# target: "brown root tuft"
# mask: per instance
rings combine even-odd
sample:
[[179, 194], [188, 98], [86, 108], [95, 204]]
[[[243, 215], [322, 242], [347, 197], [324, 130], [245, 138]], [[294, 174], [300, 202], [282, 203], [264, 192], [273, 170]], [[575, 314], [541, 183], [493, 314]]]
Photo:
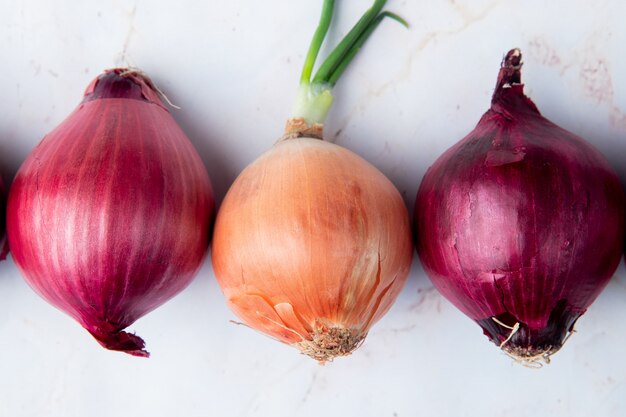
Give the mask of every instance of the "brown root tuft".
[[312, 334], [312, 340], [305, 340], [295, 343], [294, 346], [298, 348], [300, 352], [316, 360], [321, 364], [332, 361], [335, 357], [348, 356], [361, 345], [367, 335], [358, 330], [341, 327], [329, 327], [323, 326], [316, 329]]

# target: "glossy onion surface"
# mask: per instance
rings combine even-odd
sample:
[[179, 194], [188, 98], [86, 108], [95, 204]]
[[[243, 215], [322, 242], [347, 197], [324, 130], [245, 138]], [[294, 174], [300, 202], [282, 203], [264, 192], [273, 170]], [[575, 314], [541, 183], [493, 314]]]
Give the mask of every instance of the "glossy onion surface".
[[298, 138], [280, 142], [250, 165], [241, 173], [229, 191], [219, 211], [214, 234], [212, 258], [216, 275], [230, 306], [246, 324], [296, 348], [322, 362], [338, 356], [347, 355], [360, 344], [370, 328], [390, 307], [403, 286], [409, 271], [413, 251], [407, 209], [398, 191], [382, 173], [357, 155], [339, 146], [318, 139]]
[[8, 206], [8, 233], [14, 259], [30, 286], [45, 299], [74, 318], [105, 347], [147, 357], [143, 340], [122, 330], [139, 318], [171, 298], [189, 284], [205, 256], [214, 206], [212, 188], [205, 168], [197, 152], [161, 102], [151, 81], [140, 73], [118, 69], [109, 71], [99, 77], [88, 87], [83, 101], [71, 115], [43, 139], [22, 165], [12, 186]]
[[530, 99], [525, 96], [520, 81], [521, 55], [513, 49], [505, 59], [491, 106], [473, 131], [441, 156], [427, 172], [418, 193], [415, 208], [415, 221], [418, 251], [425, 268], [437, 288], [454, 304], [483, 328], [486, 335], [514, 357], [529, 362], [544, 359], [559, 349], [578, 318], [601, 292], [616, 269], [621, 255], [624, 236], [624, 194], [618, 178], [603, 156], [587, 142], [544, 118]]

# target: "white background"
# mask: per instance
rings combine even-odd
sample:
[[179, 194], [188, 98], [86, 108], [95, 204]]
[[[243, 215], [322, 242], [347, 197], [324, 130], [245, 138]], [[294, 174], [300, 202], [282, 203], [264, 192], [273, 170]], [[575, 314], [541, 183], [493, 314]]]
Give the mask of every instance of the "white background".
[[[577, 331], [547, 367], [534, 371], [513, 363], [483, 336], [480, 328], [436, 293], [416, 260], [407, 285], [392, 310], [371, 331], [364, 345], [353, 355], [322, 367], [293, 349], [228, 321], [234, 317], [226, 306], [207, 261], [192, 285], [170, 302], [129, 327], [145, 339], [152, 358], [143, 359], [104, 350], [80, 326], [36, 296], [23, 281], [10, 258], [0, 265], [0, 416], [325, 416], [394, 417], [417, 416], [625, 416], [626, 412], [626, 276], [623, 264], [606, 290], [577, 324]], [[181, 109], [171, 111], [196, 146], [206, 164], [219, 202], [239, 171], [278, 139], [296, 93], [300, 68], [321, 7], [321, 1], [243, 0], [164, 1], [0, 0], [0, 30], [0, 165], [10, 177], [31, 149], [77, 105], [87, 84], [105, 68], [130, 64], [143, 68]], [[389, 0], [388, 8], [404, 16], [412, 25], [409, 31], [390, 21], [383, 23], [336, 88], [336, 101], [327, 124], [327, 138], [358, 153], [380, 168], [398, 186], [410, 208], [423, 173], [439, 154], [470, 131], [488, 106], [502, 54], [514, 46], [524, 52], [526, 90], [546, 117], [594, 143], [626, 180], [626, 25], [626, 3], [618, 1]], [[370, 2], [341, 0], [329, 40], [336, 42]]]

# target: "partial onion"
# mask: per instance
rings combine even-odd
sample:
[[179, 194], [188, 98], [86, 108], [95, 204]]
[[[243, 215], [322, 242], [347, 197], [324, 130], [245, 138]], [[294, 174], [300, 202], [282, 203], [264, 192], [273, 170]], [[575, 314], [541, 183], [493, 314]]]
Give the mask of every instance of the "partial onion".
[[625, 197], [620, 182], [604, 157], [587, 142], [542, 117], [534, 103], [524, 95], [521, 80], [521, 52], [515, 48], [505, 56], [491, 106], [471, 133], [443, 154], [426, 173], [419, 190], [415, 206], [415, 221], [418, 251], [423, 264], [436, 287], [456, 306], [481, 326], [488, 337], [510, 355], [528, 364], [548, 362], [550, 355], [558, 351], [580, 317], [604, 288], [618, 265], [624, 242]]
[[8, 194], [5, 183], [0, 176], [0, 261], [5, 260], [9, 252], [9, 247], [7, 238], [6, 233], [6, 205]]
[[8, 204], [8, 235], [14, 259], [30, 286], [46, 300], [74, 318], [106, 348], [140, 356], [148, 356], [141, 338], [122, 330], [181, 291], [190, 283], [205, 256], [214, 209], [214, 199], [208, 175], [199, 155], [162, 103], [153, 84], [145, 75], [132, 70], [116, 69], [101, 74], [88, 86], [83, 101], [70, 116], [42, 140], [22, 165], [12, 186]]

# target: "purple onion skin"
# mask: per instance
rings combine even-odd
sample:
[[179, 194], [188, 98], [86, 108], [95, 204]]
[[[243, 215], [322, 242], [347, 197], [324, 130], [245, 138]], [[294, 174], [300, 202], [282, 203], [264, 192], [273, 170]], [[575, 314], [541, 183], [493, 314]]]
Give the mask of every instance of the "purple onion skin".
[[191, 281], [205, 257], [214, 210], [214, 198], [208, 174], [197, 152], [161, 102], [150, 79], [140, 74], [118, 69], [105, 72], [88, 87], [83, 101], [71, 115], [41, 141], [22, 165], [12, 185], [7, 208], [7, 229], [14, 259], [30, 286], [45, 299], [74, 318], [106, 348], [140, 356], [148, 356], [141, 338], [122, 330], [184, 289]]
[[[618, 177], [601, 154], [583, 139], [557, 126], [542, 116], [532, 101], [524, 95], [520, 80], [521, 54], [519, 60], [508, 66], [504, 62], [490, 108], [483, 116], [473, 131], [441, 156], [427, 172], [417, 194], [414, 223], [418, 252], [426, 271], [439, 291], [459, 309], [478, 323], [492, 341], [516, 357], [548, 356], [558, 350], [578, 319], [601, 292], [617, 268], [623, 249], [624, 236], [625, 196]], [[512, 50], [504, 61], [515, 58]], [[519, 330], [512, 331], [517, 322]]]
[[9, 247], [7, 238], [6, 233], [6, 205], [8, 194], [2, 178], [0, 176], [0, 261], [5, 260], [9, 252]]

